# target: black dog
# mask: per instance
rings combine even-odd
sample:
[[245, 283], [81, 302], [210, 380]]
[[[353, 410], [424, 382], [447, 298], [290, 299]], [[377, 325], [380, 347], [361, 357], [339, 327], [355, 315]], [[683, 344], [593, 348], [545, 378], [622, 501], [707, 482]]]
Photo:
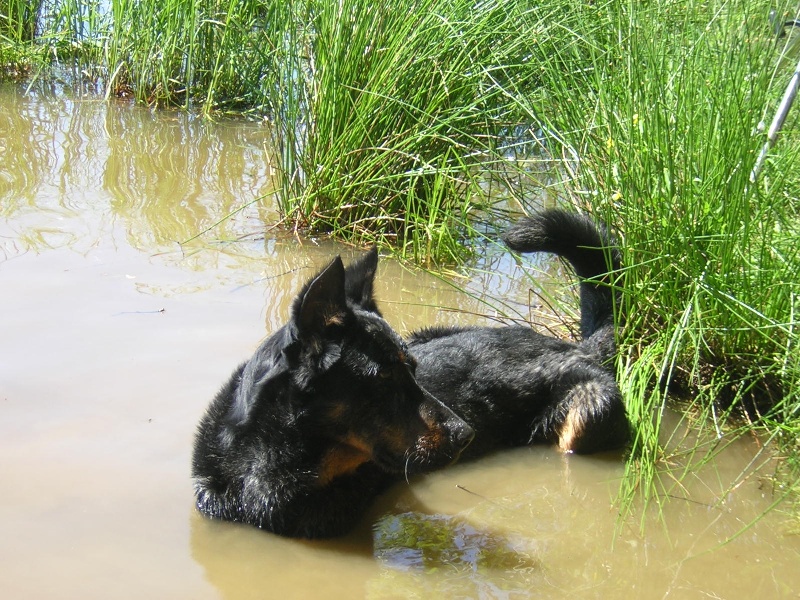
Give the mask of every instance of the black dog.
[[558, 441], [563, 450], [585, 452], [623, 445], [628, 436], [627, 419], [614, 378], [602, 362], [614, 355], [613, 291], [601, 277], [608, 275], [607, 254], [613, 271], [619, 268], [619, 256], [605, 230], [599, 231], [588, 218], [551, 210], [521, 222], [504, 237], [509, 246], [520, 251], [550, 251], [567, 258], [582, 278], [581, 293], [583, 342], [576, 344], [540, 335], [525, 327], [430, 329], [412, 336], [408, 348], [381, 316], [371, 293], [378, 260], [375, 249], [346, 270], [338, 258], [306, 285], [293, 304], [291, 321], [265, 341], [248, 362], [239, 367], [216, 397], [201, 422], [194, 449], [193, 470], [198, 509], [210, 516], [249, 523], [288, 536], [319, 537], [339, 535], [352, 528], [376, 495], [405, 474], [428, 471], [448, 465], [462, 455], [476, 456], [500, 447], [528, 444], [537, 441]]
[[239, 367], [213, 401], [199, 426], [193, 457], [193, 471], [197, 508], [208, 516], [249, 523], [283, 535], [299, 537], [328, 537], [342, 534], [352, 528], [376, 495], [405, 474], [428, 471], [454, 462], [473, 436], [472, 428], [417, 384], [414, 375], [415, 363], [403, 342], [381, 316], [371, 295], [378, 257], [375, 249], [346, 270], [338, 257], [305, 286], [293, 304], [290, 322], [264, 341], [250, 360]]
[[611, 277], [620, 270], [620, 254], [607, 230], [598, 227], [586, 216], [553, 209], [521, 220], [502, 237], [509, 247], [522, 252], [551, 252], [566, 258], [580, 278], [581, 329], [582, 341], [578, 344], [539, 334], [523, 326], [455, 328], [433, 328], [414, 334], [409, 342], [409, 349], [418, 361], [417, 378], [420, 383], [474, 428], [475, 439], [463, 456], [477, 456], [497, 448], [524, 445], [539, 441], [555, 442], [566, 452], [592, 452], [624, 446], [629, 436], [629, 425], [617, 383], [608, 363], [615, 353], [613, 310], [617, 297]]

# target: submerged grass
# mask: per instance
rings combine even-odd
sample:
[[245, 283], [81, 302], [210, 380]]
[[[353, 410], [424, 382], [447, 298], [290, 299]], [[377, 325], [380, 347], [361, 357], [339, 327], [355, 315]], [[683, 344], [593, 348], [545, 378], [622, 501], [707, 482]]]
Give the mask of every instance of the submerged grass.
[[785, 481], [796, 481], [800, 462], [800, 362], [798, 358], [800, 169], [797, 117], [791, 116], [763, 171], [753, 183], [749, 180], [769, 122], [798, 58], [791, 54], [793, 36], [777, 37], [768, 18], [770, 8], [790, 18], [797, 12], [796, 2], [775, 6], [763, 0], [606, 0], [599, 2], [492, 0], [297, 0], [281, 3], [258, 0], [43, 0], [39, 2], [0, 0], [0, 49], [3, 65], [35, 65], [79, 57], [85, 71], [99, 76], [109, 95], [131, 95], [152, 105], [177, 104], [206, 112], [241, 110], [270, 119], [281, 188], [277, 197], [287, 222], [355, 240], [386, 239], [416, 261], [451, 262], [463, 258], [465, 243], [503, 188], [505, 200], [534, 208], [541, 196], [524, 192], [540, 185], [532, 164], [547, 161], [560, 175], [546, 193], [592, 212], [619, 230], [626, 264], [618, 370], [637, 433], [621, 494], [628, 506], [636, 497], [663, 499], [680, 480], [660, 477], [672, 447], [662, 420], [667, 406], [679, 400], [711, 439], [687, 459], [692, 465], [708, 461], [732, 435], [748, 432], [776, 442], [787, 455]]

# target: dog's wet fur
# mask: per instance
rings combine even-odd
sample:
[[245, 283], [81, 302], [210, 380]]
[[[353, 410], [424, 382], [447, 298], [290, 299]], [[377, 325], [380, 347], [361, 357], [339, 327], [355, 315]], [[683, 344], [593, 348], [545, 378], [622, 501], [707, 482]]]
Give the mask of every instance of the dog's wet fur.
[[581, 342], [575, 343], [540, 334], [525, 326], [432, 328], [413, 335], [408, 347], [418, 361], [417, 380], [475, 429], [475, 439], [462, 456], [478, 456], [495, 449], [544, 442], [556, 443], [563, 451], [585, 453], [612, 449], [624, 446], [629, 436], [629, 426], [623, 402], [613, 372], [615, 349], [614, 309], [618, 296], [614, 280], [620, 269], [620, 254], [606, 228], [594, 224], [587, 216], [553, 209], [519, 221], [502, 237], [508, 247], [519, 252], [550, 252], [566, 258], [580, 278]]
[[304, 286], [292, 305], [290, 321], [264, 341], [249, 360], [237, 368], [210, 405], [198, 428], [192, 465], [197, 507], [210, 517], [248, 523], [282, 535], [313, 538], [338, 536], [352, 529], [374, 499], [394, 481], [447, 466], [462, 456], [474, 457], [499, 448], [544, 441], [557, 443], [564, 451], [589, 452], [623, 446], [628, 438], [628, 425], [620, 395], [608, 362], [614, 357], [613, 293], [609, 274], [619, 270], [619, 254], [608, 233], [585, 216], [553, 209], [519, 221], [503, 238], [510, 247], [521, 252], [551, 252], [568, 259], [581, 279], [581, 342], [573, 343], [538, 334], [526, 326], [434, 328], [417, 333], [406, 344], [382, 317], [372, 294], [379, 255], [374, 249], [346, 269], [338, 257]]

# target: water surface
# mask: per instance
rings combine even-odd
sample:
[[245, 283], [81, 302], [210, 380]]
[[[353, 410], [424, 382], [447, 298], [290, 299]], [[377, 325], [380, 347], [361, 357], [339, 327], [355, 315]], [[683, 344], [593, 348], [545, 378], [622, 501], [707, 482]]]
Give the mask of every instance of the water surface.
[[[0, 598], [567, 598], [799, 598], [800, 543], [778, 511], [756, 520], [776, 499], [769, 479], [771, 460], [731, 491], [730, 487], [756, 456], [758, 441], [743, 439], [727, 447], [713, 464], [690, 475], [683, 488], [620, 525], [614, 502], [623, 469], [619, 455], [568, 457], [546, 447], [522, 448], [401, 484], [379, 500], [356, 532], [337, 541], [313, 542], [282, 539], [249, 527], [206, 520], [193, 510], [189, 465], [195, 426], [213, 395], [235, 366], [285, 320], [291, 300], [306, 279], [338, 252], [348, 261], [362, 251], [267, 228], [279, 218], [268, 199], [271, 188], [268, 137], [263, 125], [241, 121], [205, 122], [180, 113], [158, 112], [57, 91], [25, 94], [23, 87], [0, 86], [0, 359]], [[487, 322], [495, 316], [482, 299], [506, 299], [524, 314], [530, 295], [514, 259], [490, 247], [470, 278], [455, 280], [475, 295], [457, 293], [449, 281], [383, 259], [377, 292], [387, 318], [401, 333], [432, 324]]]

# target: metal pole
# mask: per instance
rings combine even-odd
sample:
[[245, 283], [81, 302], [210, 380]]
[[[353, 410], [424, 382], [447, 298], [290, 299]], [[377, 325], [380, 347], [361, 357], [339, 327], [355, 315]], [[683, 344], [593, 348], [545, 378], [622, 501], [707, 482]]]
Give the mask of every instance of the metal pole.
[[755, 183], [762, 168], [768, 152], [774, 145], [777, 140], [778, 134], [784, 123], [786, 117], [797, 94], [798, 88], [800, 85], [800, 61], [798, 64], [785, 92], [768, 132], [767, 141], [763, 146], [751, 173], [750, 178], [751, 183]]

